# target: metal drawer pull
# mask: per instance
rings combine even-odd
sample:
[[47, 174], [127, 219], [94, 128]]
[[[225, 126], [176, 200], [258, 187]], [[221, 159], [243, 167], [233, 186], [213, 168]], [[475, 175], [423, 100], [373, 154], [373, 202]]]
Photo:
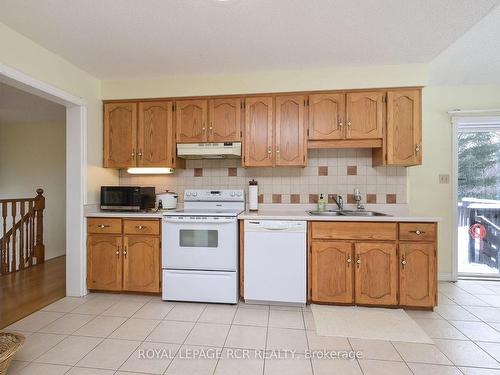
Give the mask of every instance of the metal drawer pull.
[[135, 227], [140, 230], [146, 229], [147, 227], [148, 226], [138, 225]]
[[120, 253], [120, 249], [118, 248], [117, 252], [116, 250], [116, 254], [119, 258]]
[[109, 226], [111, 225], [101, 224], [96, 226], [99, 228], [103, 229], [109, 227], [111, 227]]
[[406, 263], [407, 265], [407, 262], [404, 256], [403, 255], [401, 262], [402, 267], [404, 270]]
[[349, 255], [347, 259], [348, 266], [350, 266], [350, 265], [352, 261], [351, 257]]
[[358, 269], [361, 262], [359, 254], [357, 257], [356, 264], [357, 262], [357, 268], [358, 266]]
[[410, 233], [414, 233], [418, 235], [423, 234], [425, 234], [425, 231], [415, 230], [413, 231], [409, 231]]
[[126, 258], [127, 254], [127, 249], [125, 246], [123, 253], [123, 254]]

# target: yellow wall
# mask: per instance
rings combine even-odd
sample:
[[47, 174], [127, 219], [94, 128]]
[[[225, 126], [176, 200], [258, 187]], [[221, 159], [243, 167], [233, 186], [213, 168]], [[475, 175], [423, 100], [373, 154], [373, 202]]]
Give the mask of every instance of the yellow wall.
[[43, 188], [46, 201], [46, 207], [44, 213], [44, 240], [46, 251], [46, 260], [66, 253], [66, 204], [66, 183], [65, 154], [66, 150], [65, 123], [56, 123], [0, 124], [0, 199], [35, 197], [37, 188]]
[[99, 199], [98, 192], [101, 184], [110, 184], [118, 182], [118, 175], [116, 171], [102, 168], [102, 111], [100, 85], [100, 81], [57, 55], [40, 46], [29, 39], [0, 23], [0, 63], [29, 75], [39, 80], [66, 91], [76, 96], [86, 99], [88, 103], [87, 160], [88, 160], [87, 183], [88, 190], [87, 197], [89, 203], [97, 203]]
[[408, 196], [411, 214], [430, 216], [438, 216], [444, 218], [439, 227], [439, 273], [452, 273], [452, 238], [454, 234], [452, 218], [453, 211], [452, 202], [452, 184], [438, 184], [438, 175], [445, 173], [452, 174], [452, 134], [451, 119], [447, 111], [454, 109], [500, 109], [500, 85], [496, 86], [453, 86], [443, 87], [431, 86], [424, 89], [423, 96], [423, 166], [408, 168]]

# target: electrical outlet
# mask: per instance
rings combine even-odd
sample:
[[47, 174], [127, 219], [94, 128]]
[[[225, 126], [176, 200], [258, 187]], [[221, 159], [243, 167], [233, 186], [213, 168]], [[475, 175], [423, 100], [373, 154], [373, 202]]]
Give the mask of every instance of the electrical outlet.
[[439, 174], [439, 183], [442, 184], [449, 184], [450, 179], [450, 175], [448, 174]]

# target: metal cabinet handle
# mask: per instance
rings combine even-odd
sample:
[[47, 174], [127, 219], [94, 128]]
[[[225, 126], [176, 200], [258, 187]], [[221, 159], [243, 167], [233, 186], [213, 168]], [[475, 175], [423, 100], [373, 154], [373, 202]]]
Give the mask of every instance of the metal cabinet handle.
[[104, 224], [101, 224], [97, 225], [97, 227], [103, 229], [111, 226], [109, 225]]
[[206, 125], [204, 122], [202, 125], [202, 130], [204, 134], [206, 131]]
[[117, 257], [119, 257], [120, 253], [120, 249], [118, 248], [116, 252]]
[[414, 233], [418, 235], [425, 234], [425, 231], [417, 230], [413, 230], [415, 231], [409, 231], [410, 233]]
[[352, 261], [352, 260], [350, 256], [349, 254], [347, 259], [348, 267], [349, 267]]
[[142, 160], [143, 152], [142, 154], [142, 149], [140, 149], [138, 155], [141, 160]]
[[139, 225], [138, 226], [137, 224], [136, 229], [142, 230], [147, 228], [147, 226]]
[[271, 146], [268, 146], [268, 158], [271, 158], [272, 151]]
[[276, 153], [279, 154], [280, 152], [279, 146], [277, 146], [276, 149]]
[[420, 150], [420, 145], [418, 144], [416, 144], [415, 149], [416, 152], [418, 153]]
[[358, 268], [359, 268], [359, 266], [361, 263], [360, 257], [358, 254], [357, 257], [356, 263]]
[[407, 262], [404, 256], [403, 256], [401, 261], [402, 269], [404, 269], [406, 264], [407, 264]]
[[338, 127], [341, 131], [343, 127], [343, 123], [341, 119], [340, 119], [338, 123]]
[[209, 124], [209, 129], [210, 133], [213, 133], [213, 124], [211, 121]]
[[352, 124], [351, 121], [348, 121], [347, 126], [350, 128]]
[[127, 248], [125, 247], [123, 251], [123, 254], [126, 258], [127, 254]]
[[131, 156], [134, 160], [136, 154], [135, 153], [135, 148], [133, 148], [131, 155]]

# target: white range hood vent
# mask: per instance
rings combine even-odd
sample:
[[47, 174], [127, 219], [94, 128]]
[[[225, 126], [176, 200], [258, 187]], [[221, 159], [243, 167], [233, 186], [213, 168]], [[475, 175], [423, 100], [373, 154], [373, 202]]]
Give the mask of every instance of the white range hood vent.
[[236, 158], [241, 158], [241, 142], [227, 142], [223, 143], [183, 143], [177, 144], [177, 155], [179, 158], [190, 159], [213, 159]]

